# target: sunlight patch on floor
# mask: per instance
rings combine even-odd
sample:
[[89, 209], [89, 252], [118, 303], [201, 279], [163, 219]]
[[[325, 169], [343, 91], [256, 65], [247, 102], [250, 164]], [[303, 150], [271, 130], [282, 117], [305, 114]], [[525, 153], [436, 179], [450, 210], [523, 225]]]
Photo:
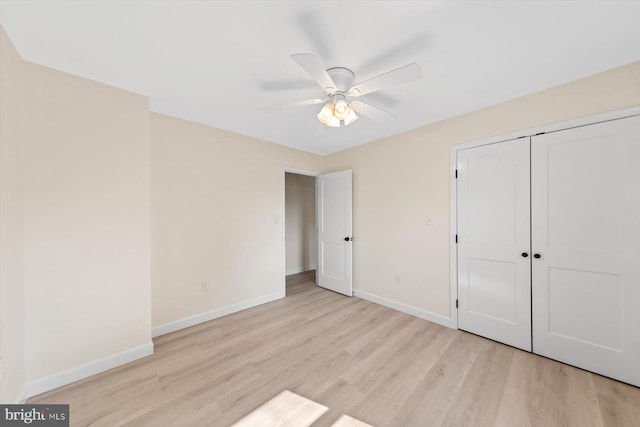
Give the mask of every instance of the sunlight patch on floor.
[[[231, 426], [234, 427], [309, 427], [325, 413], [329, 408], [311, 400], [289, 391], [285, 390]], [[330, 427], [374, 427], [368, 424], [344, 414]]]
[[347, 415], [343, 415], [330, 427], [373, 427], [371, 425], [351, 417]]
[[267, 402], [250, 413], [231, 427], [308, 427], [325, 413], [328, 409], [327, 407], [289, 391], [285, 390]]

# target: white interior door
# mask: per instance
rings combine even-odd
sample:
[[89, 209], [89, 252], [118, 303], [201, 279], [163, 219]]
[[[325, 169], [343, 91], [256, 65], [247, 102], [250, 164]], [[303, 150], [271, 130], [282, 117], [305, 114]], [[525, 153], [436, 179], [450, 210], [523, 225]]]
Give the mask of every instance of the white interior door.
[[347, 170], [318, 176], [316, 182], [318, 237], [318, 266], [316, 274], [317, 285], [352, 297], [352, 170]]
[[532, 140], [532, 251], [541, 256], [532, 260], [533, 290], [533, 349], [536, 353], [639, 386], [640, 382], [640, 197], [640, 116], [536, 136]]
[[463, 150], [457, 152], [458, 260], [458, 328], [526, 350], [531, 351], [530, 246], [530, 159], [529, 138], [525, 138]]

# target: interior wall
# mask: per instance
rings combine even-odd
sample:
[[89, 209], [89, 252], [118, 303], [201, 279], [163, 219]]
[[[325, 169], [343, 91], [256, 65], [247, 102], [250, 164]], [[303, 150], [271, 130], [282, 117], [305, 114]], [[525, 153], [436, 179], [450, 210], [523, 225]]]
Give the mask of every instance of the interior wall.
[[508, 102], [450, 119], [378, 141], [326, 156], [324, 162], [324, 172], [353, 169], [353, 225], [355, 238], [353, 244], [353, 271], [354, 289], [408, 305], [426, 313], [450, 317], [449, 229], [450, 146], [458, 144], [599, 113], [640, 105], [640, 61], [619, 68], [585, 78]]
[[25, 62], [24, 119], [24, 228], [26, 284], [27, 380], [35, 381], [145, 345], [150, 345], [150, 162], [148, 98], [48, 68]]
[[[283, 185], [283, 169], [288, 167], [314, 171], [320, 170], [322, 160], [320, 156], [174, 118], [151, 113], [151, 192], [153, 320], [154, 327], [260, 298], [284, 296]], [[208, 283], [208, 290], [203, 290], [203, 282]]]
[[317, 261], [317, 248], [315, 198], [315, 177], [291, 173], [285, 173], [285, 206], [286, 266], [286, 274], [288, 275], [315, 269]]
[[21, 396], [25, 379], [25, 324], [24, 320], [25, 300], [23, 231], [22, 152], [23, 146], [22, 131], [23, 109], [23, 63], [3, 29], [0, 27], [0, 358], [0, 403], [17, 403]]

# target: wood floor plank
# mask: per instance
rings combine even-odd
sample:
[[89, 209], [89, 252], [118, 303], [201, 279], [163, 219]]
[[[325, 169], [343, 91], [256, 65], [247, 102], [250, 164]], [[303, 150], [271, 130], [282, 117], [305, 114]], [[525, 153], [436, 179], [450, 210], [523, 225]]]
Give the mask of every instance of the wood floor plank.
[[514, 425], [531, 426], [557, 425], [570, 426], [602, 426], [603, 424], [592, 380], [593, 374], [543, 357], [524, 352], [518, 351], [514, 356], [496, 424], [500, 426], [510, 426]]
[[[447, 425], [456, 426], [486, 426], [494, 425], [496, 420], [501, 401], [499, 397], [503, 396], [506, 383], [513, 356], [517, 350], [485, 340], [475, 361], [463, 382], [461, 392], [456, 400], [456, 405], [450, 408], [445, 418]], [[486, 392], [491, 389], [491, 393]]]
[[457, 404], [459, 396], [462, 392], [462, 387], [467, 375], [472, 368], [480, 352], [479, 338], [469, 334], [462, 333], [449, 345], [446, 351], [433, 367], [429, 370], [399, 410], [397, 416], [393, 422], [398, 425], [413, 426], [439, 426], [445, 423], [445, 416], [453, 406]]
[[226, 316], [154, 339], [154, 355], [30, 399], [30, 403], [70, 403], [72, 426], [230, 426], [284, 391], [296, 393], [329, 408], [315, 423], [313, 427], [329, 427], [346, 415], [375, 427], [396, 426], [636, 426], [640, 417], [640, 389], [464, 332], [447, 328], [355, 297], [349, 298], [313, 285], [314, 271], [288, 277], [286, 298]]

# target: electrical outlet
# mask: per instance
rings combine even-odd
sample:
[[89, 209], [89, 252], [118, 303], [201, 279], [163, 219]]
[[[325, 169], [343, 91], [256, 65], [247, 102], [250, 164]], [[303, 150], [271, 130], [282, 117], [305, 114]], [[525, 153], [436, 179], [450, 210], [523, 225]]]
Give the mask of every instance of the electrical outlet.
[[209, 281], [205, 281], [207, 280], [201, 282], [201, 288], [202, 292], [205, 292], [210, 290], [210, 285]]
[[396, 284], [400, 284], [400, 275], [401, 274], [397, 273], [395, 275], [395, 282]]

